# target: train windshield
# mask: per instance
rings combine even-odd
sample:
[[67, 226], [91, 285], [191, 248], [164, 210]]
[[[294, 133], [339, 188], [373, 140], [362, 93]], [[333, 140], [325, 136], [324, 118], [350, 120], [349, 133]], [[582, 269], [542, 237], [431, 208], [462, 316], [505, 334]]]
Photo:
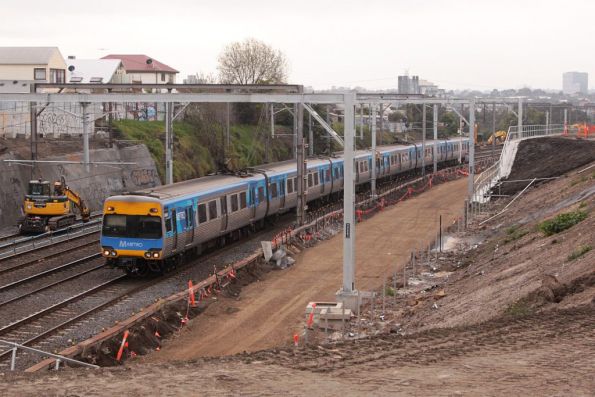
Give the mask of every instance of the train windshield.
[[104, 216], [102, 232], [103, 235], [109, 237], [121, 237], [138, 238], [157, 239], [162, 237], [162, 227], [161, 218], [156, 216], [130, 215], [122, 215], [110, 214]]

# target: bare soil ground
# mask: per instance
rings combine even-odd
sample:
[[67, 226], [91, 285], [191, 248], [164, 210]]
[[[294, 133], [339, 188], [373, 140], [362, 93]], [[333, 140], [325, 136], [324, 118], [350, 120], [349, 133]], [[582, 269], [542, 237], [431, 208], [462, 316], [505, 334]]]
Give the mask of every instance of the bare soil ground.
[[[295, 258], [297, 264], [287, 270], [269, 273], [258, 282], [247, 286], [242, 292], [239, 299], [221, 297], [218, 302], [212, 304], [183, 331], [180, 336], [164, 346], [161, 351], [147, 358], [152, 362], [192, 359], [203, 356], [224, 355], [257, 350], [289, 344], [294, 333], [303, 330], [305, 306], [311, 301], [325, 301], [334, 300], [334, 295], [341, 285], [342, 269], [342, 240], [339, 236], [323, 242], [313, 248], [304, 250]], [[356, 232], [356, 272], [357, 288], [365, 290], [381, 285], [383, 276], [401, 267], [414, 248], [427, 243], [436, 233], [438, 226], [438, 218], [441, 213], [445, 224], [460, 215], [466, 190], [466, 180], [462, 179], [451, 183], [440, 185], [423, 194], [389, 208], [382, 214], [357, 225]]]
[[[547, 178], [560, 175], [589, 163], [595, 159], [595, 142], [582, 139], [559, 137], [547, 137], [525, 140], [520, 142], [512, 169], [508, 181], [523, 180], [535, 178]], [[513, 194], [526, 186], [528, 182], [519, 182], [517, 183], [504, 183], [501, 190], [501, 194]], [[537, 184], [543, 183], [538, 180]]]
[[[329, 300], [340, 283], [341, 239], [336, 237], [299, 254], [296, 265], [288, 270], [268, 273], [262, 280], [243, 289], [238, 300], [224, 298], [211, 306], [158, 353], [122, 367], [97, 371], [69, 370], [59, 374], [0, 376], [0, 395], [97, 396], [123, 394], [134, 396], [195, 394], [222, 395], [325, 395], [334, 396], [365, 395], [488, 395], [593, 396], [595, 385], [595, 171], [578, 174], [573, 170], [560, 178], [527, 191], [506, 213], [480, 226], [477, 219], [469, 232], [449, 236], [460, 245], [434, 259], [420, 262], [408, 288], [399, 287], [395, 297], [388, 298], [383, 312], [380, 298], [350, 325], [372, 336], [294, 348], [287, 343], [294, 331], [302, 329], [304, 305], [310, 300]], [[380, 290], [384, 275], [405, 264], [409, 251], [434, 237], [438, 212], [457, 217], [467, 182], [458, 181], [436, 187], [420, 196], [400, 204], [358, 225], [358, 288]], [[544, 220], [575, 209], [587, 212], [589, 217], [569, 229], [546, 238], [536, 226]], [[587, 245], [594, 248], [573, 259], [570, 254]], [[492, 214], [502, 208], [505, 202], [494, 204]], [[324, 334], [318, 331], [318, 340], [324, 341]], [[236, 353], [225, 357], [205, 357]]]

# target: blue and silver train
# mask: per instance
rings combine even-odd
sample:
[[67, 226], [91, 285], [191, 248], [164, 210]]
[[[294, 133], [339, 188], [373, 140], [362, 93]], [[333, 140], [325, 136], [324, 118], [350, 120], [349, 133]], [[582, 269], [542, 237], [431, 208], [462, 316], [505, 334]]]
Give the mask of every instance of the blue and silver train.
[[[128, 194], [109, 197], [104, 203], [102, 231], [100, 241], [102, 253], [108, 265], [121, 268], [132, 274], [144, 274], [150, 272], [160, 272], [178, 263], [184, 254], [199, 252], [207, 245], [273, 215], [289, 211], [297, 205], [297, 174], [295, 160], [263, 165], [245, 175], [220, 175], [208, 176]], [[437, 145], [437, 162], [442, 163], [467, 158], [469, 141], [465, 139], [427, 141], [424, 154], [420, 144], [384, 146], [378, 148], [376, 156], [377, 180], [420, 168], [425, 155], [425, 165], [433, 164], [433, 146]], [[309, 202], [343, 190], [343, 156], [336, 157], [309, 159], [307, 163], [306, 188]], [[355, 184], [364, 184], [370, 181], [372, 164], [372, 151], [360, 150], [355, 153]]]

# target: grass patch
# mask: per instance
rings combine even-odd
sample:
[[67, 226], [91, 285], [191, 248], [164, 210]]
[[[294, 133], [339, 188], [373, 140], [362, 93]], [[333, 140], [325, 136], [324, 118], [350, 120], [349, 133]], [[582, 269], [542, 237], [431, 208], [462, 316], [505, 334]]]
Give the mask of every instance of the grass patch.
[[513, 225], [507, 229], [506, 230], [507, 237], [503, 240], [505, 244], [519, 239], [529, 233], [527, 230], [519, 229], [521, 228], [517, 225]]
[[386, 286], [385, 291], [385, 295], [387, 296], [394, 297], [396, 293], [395, 289], [389, 286]]
[[586, 211], [578, 210], [573, 212], [563, 213], [558, 215], [553, 219], [544, 221], [539, 224], [539, 230], [546, 236], [550, 236], [561, 232], [568, 229], [582, 221], [587, 218], [588, 215]]
[[533, 313], [533, 308], [529, 305], [527, 301], [523, 299], [520, 299], [512, 304], [505, 310], [505, 314], [514, 317], [521, 317], [529, 315]]
[[[205, 124], [180, 121], [173, 124], [174, 140], [173, 156], [174, 160], [173, 166], [174, 182], [200, 177], [216, 171], [223, 163], [224, 156], [230, 159], [228, 166], [233, 169], [238, 169], [263, 164], [265, 159], [265, 140], [266, 130], [255, 125], [231, 125], [231, 147], [228, 153], [224, 154], [224, 130], [219, 124]], [[121, 139], [136, 140], [146, 145], [154, 160], [161, 180], [164, 181], [165, 167], [165, 150], [164, 146], [165, 136], [165, 126], [163, 121], [118, 120], [114, 122], [114, 126], [121, 134]], [[281, 139], [271, 140], [270, 161], [278, 161], [291, 158], [291, 142]], [[284, 131], [283, 127], [279, 126], [278, 130]]]
[[576, 249], [568, 256], [568, 260], [571, 261], [576, 259], [582, 256], [588, 252], [592, 250], [592, 246], [588, 245], [583, 245]]

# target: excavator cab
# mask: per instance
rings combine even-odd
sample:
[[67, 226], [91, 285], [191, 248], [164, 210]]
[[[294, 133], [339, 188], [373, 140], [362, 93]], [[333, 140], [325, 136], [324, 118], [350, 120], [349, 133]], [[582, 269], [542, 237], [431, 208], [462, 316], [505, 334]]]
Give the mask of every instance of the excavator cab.
[[29, 182], [28, 191], [28, 195], [32, 197], [48, 197], [48, 199], [51, 194], [50, 189], [50, 183], [47, 181], [43, 181], [41, 179], [37, 180], [33, 180]]

